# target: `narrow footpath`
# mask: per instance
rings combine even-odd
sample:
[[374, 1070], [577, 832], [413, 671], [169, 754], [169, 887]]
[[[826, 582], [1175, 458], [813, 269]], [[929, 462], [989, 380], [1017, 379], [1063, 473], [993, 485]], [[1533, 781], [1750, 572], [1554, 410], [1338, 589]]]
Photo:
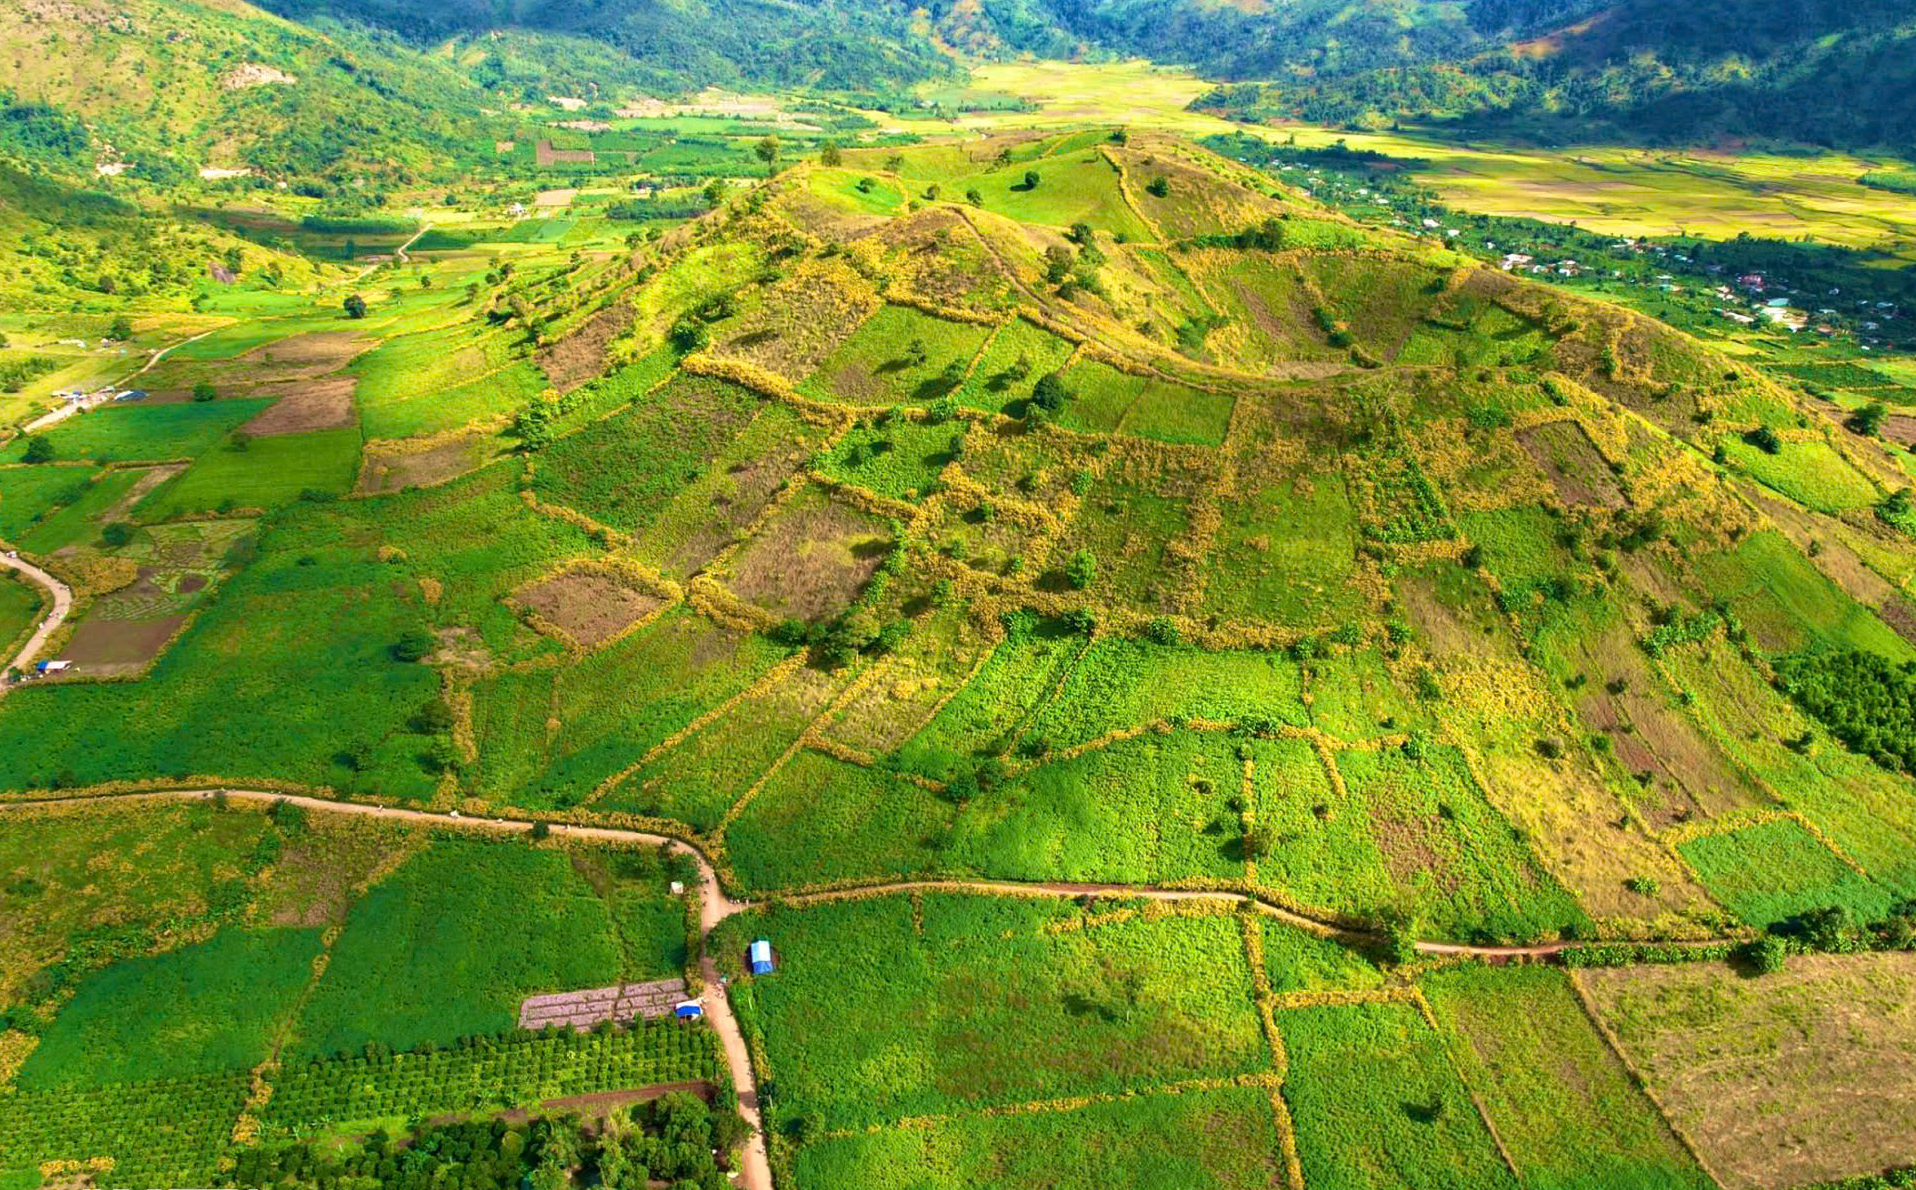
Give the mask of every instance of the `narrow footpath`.
[[[1295, 913], [1237, 889], [1165, 888], [1131, 885], [928, 879], [893, 882], [780, 899], [790, 904], [816, 903], [877, 892], [949, 891], [1011, 896], [1075, 898], [1093, 894], [1133, 897], [1170, 902], [1200, 900], [1245, 901], [1263, 915], [1315, 933], [1355, 939], [1365, 936]], [[0, 802], [0, 812], [23, 807], [90, 803], [207, 799], [222, 791], [229, 797], [268, 802], [282, 800], [317, 812], [366, 816], [450, 828], [518, 834], [532, 831], [533, 820], [471, 817], [458, 814], [339, 801], [305, 795], [228, 788], [177, 790]], [[739, 1185], [750, 1190], [772, 1190], [764, 1117], [746, 1042], [726, 995], [710, 946], [705, 946], [701, 969], [706, 984], [700, 1001], [720, 1038], [742, 1111], [756, 1130], [743, 1149]], [[662, 846], [692, 859], [699, 871], [702, 931], [707, 942], [720, 923], [754, 904], [727, 896], [710, 861], [698, 848], [683, 839], [630, 829], [548, 822], [550, 833], [587, 840]], [[1500, 959], [1553, 956], [1572, 944], [1559, 942], [1525, 946], [1489, 946], [1419, 941], [1415, 948], [1422, 953]]]

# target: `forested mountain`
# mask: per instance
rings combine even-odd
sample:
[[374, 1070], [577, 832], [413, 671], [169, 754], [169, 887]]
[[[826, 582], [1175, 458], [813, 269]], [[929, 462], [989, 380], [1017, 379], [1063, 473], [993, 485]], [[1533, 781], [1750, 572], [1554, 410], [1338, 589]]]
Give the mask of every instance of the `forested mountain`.
[[1420, 63], [1375, 64], [1348, 70], [1272, 76], [1269, 82], [1226, 86], [1206, 97], [1205, 106], [1253, 118], [1291, 118], [1377, 127], [1401, 119], [1453, 118], [1476, 131], [1524, 133], [1548, 140], [1613, 139], [1686, 142], [1727, 137], [1771, 137], [1832, 145], [1908, 147], [1916, 133], [1916, 11], [1898, 0], [1810, 0], [1785, 6], [1742, 0], [1707, 0], [1677, 5], [1654, 0], [1626, 0], [1561, 23], [1542, 20], [1548, 13], [1515, 11], [1500, 37]]
[[912, 24], [912, 6], [900, 0], [854, 0], [848, 3], [780, 3], [762, 0], [455, 0], [267, 0], [263, 6], [300, 21], [324, 17], [376, 24], [423, 43], [504, 28], [579, 36], [612, 47], [644, 66], [656, 88], [682, 89], [717, 83], [861, 89], [910, 82], [952, 71], [953, 67]]

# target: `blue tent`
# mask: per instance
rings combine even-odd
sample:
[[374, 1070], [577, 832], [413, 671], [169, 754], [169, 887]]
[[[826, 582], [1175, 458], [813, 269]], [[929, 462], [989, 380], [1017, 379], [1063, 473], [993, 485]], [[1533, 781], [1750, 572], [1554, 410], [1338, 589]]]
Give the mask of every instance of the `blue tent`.
[[753, 975], [766, 975], [774, 972], [773, 952], [769, 941], [761, 939], [753, 942], [748, 951], [749, 966]]
[[674, 1011], [676, 1017], [684, 1019], [693, 1019], [702, 1018], [703, 1014], [702, 1006], [696, 1001], [685, 1001], [676, 1005]]

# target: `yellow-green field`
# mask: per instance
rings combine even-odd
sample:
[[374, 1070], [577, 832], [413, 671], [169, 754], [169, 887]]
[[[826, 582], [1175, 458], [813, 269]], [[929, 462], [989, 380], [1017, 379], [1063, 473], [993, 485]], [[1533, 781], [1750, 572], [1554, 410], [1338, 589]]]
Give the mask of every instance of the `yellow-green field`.
[[[1458, 207], [1490, 214], [1576, 222], [1586, 229], [1618, 235], [1670, 235], [1686, 232], [1727, 239], [1741, 232], [1784, 239], [1804, 236], [1853, 247], [1883, 246], [1916, 260], [1916, 198], [1862, 187], [1855, 180], [1875, 165], [1842, 152], [1799, 156], [1700, 151], [1647, 151], [1605, 145], [1541, 149], [1485, 143], [1456, 143], [1420, 133], [1362, 133], [1302, 124], [1273, 127], [1244, 126], [1186, 107], [1213, 85], [1182, 69], [1136, 61], [1106, 64], [1035, 61], [976, 65], [971, 72], [973, 94], [1013, 94], [1039, 103], [1038, 112], [979, 112], [956, 115], [949, 126], [970, 133], [1112, 124], [1159, 128], [1194, 137], [1237, 130], [1314, 147], [1343, 140], [1353, 147], [1428, 162], [1416, 176]], [[899, 121], [874, 113], [895, 128], [928, 133], [926, 121]], [[947, 88], [937, 96], [949, 103], [964, 96]]]

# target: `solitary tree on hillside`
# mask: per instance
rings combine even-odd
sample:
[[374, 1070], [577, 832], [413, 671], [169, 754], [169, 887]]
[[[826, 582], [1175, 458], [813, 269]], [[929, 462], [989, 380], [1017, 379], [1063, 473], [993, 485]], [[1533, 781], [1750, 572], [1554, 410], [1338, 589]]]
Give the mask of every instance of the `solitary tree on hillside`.
[[192, 393], [193, 401], [202, 402], [210, 401], [216, 398], [218, 394], [218, 390], [211, 382], [203, 380], [195, 384]]
[[1023, 176], [1022, 189], [1029, 191], [1037, 188], [1041, 179], [1039, 173], [1034, 170], [1026, 170]]
[[828, 140], [822, 145], [820, 153], [820, 164], [830, 167], [839, 166], [842, 162], [842, 153], [836, 141]]
[[351, 319], [361, 319], [365, 317], [367, 312], [367, 306], [363, 297], [356, 293], [346, 296], [343, 305], [345, 314]]
[[769, 134], [755, 143], [754, 152], [758, 159], [767, 166], [768, 176], [776, 173], [777, 164], [780, 148], [779, 142], [775, 136]]
[[115, 318], [110, 327], [108, 337], [117, 340], [129, 340], [133, 335], [133, 329], [129, 319], [122, 315]]
[[28, 440], [23, 456], [23, 461], [30, 464], [37, 464], [49, 462], [54, 458], [55, 452], [52, 444], [45, 436], [37, 435]]

